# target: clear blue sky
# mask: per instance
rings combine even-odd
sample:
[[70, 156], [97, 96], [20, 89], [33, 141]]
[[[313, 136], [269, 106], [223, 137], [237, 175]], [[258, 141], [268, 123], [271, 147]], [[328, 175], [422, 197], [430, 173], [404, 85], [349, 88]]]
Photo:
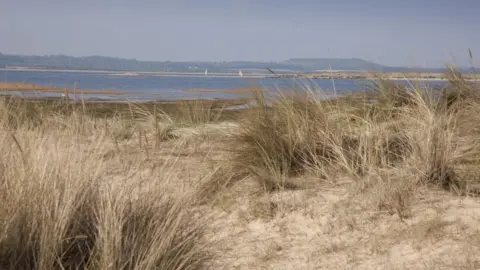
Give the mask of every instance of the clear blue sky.
[[82, 0], [0, 0], [0, 52], [5, 53], [42, 55], [47, 54], [63, 54], [77, 56], [99, 55], [150, 60], [170, 60], [174, 61], [193, 60], [242, 60], [275, 61], [301, 57], [310, 58], [348, 58], [357, 57], [388, 65], [440, 67], [454, 55], [459, 65], [468, 64], [468, 47], [480, 58], [480, 0], [324, 0], [234, 0], [155, 0]]

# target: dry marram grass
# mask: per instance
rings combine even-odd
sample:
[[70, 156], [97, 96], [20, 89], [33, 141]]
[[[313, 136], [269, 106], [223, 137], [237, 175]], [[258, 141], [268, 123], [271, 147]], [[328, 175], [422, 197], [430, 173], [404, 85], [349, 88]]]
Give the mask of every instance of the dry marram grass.
[[[204, 230], [201, 218], [194, 219], [188, 209], [189, 200], [187, 193], [175, 196], [162, 186], [171, 181], [167, 167], [160, 168], [161, 173], [152, 178], [147, 187], [132, 176], [138, 168], [133, 164], [129, 167], [120, 168], [120, 173], [111, 175], [116, 166], [104, 158], [106, 152], [113, 151], [123, 159], [131, 161], [142, 157], [138, 154], [128, 152], [127, 138], [109, 134], [112, 127], [125, 120], [116, 118], [103, 120], [95, 120], [75, 112], [70, 116], [54, 115], [40, 115], [41, 123], [32, 122], [31, 116], [20, 114], [29, 110], [24, 104], [15, 108], [7, 104], [1, 109], [16, 115], [14, 129], [8, 120], [2, 121], [2, 138], [0, 147], [4, 154], [1, 158], [1, 183], [0, 264], [2, 268], [19, 269], [199, 269], [208, 257], [208, 251], [200, 242]], [[151, 125], [152, 133], [162, 141], [166, 138], [162, 131]], [[150, 119], [138, 122], [146, 125]]]
[[457, 71], [452, 70], [445, 76], [451, 80], [447, 89], [439, 90], [399, 86], [379, 78], [370, 92], [331, 99], [319, 99], [317, 94], [280, 96], [274, 102], [266, 101], [262, 91], [253, 91], [255, 105], [236, 114], [236, 118], [223, 118], [223, 111], [205, 102], [182, 103], [168, 113], [161, 107], [130, 104], [126, 110], [102, 109], [105, 113], [91, 113], [85, 104], [62, 104], [8, 100], [1, 103], [0, 178], [0, 269], [265, 269], [290, 268], [315, 269], [355, 268], [476, 269], [480, 265], [478, 232], [480, 204], [476, 196], [480, 190], [479, 114], [480, 106], [476, 85], [463, 79]]

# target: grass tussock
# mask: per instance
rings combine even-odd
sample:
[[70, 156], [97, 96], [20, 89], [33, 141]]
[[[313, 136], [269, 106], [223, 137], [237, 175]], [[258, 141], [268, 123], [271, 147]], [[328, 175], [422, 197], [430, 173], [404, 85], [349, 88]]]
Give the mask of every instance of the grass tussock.
[[176, 119], [179, 119], [180, 122], [184, 124], [192, 125], [216, 122], [221, 118], [222, 114], [222, 107], [216, 107], [213, 101], [203, 101], [195, 100], [190, 102], [186, 101], [180, 101], [178, 104], [178, 110], [175, 115]]
[[[479, 151], [477, 147], [467, 147], [467, 145], [478, 145], [478, 136], [473, 135], [472, 130], [478, 130], [473, 111], [479, 106], [475, 92], [475, 86], [464, 80], [458, 72], [452, 69], [446, 76], [450, 78], [448, 91], [424, 88], [409, 84], [402, 86], [386, 80], [377, 80], [371, 90], [362, 95], [357, 94], [354, 101], [348, 97], [331, 100], [323, 100], [310, 96], [303, 98], [282, 97], [274, 103], [268, 105], [261, 93], [256, 93], [256, 107], [249, 111], [241, 122], [241, 130], [237, 137], [236, 152], [232, 162], [237, 170], [253, 176], [257, 179], [269, 190], [280, 188], [299, 188], [295, 183], [289, 182], [293, 175], [301, 175], [308, 171], [322, 172], [318, 181], [326, 180], [330, 181], [335, 176], [345, 173], [361, 181], [382, 171], [398, 172], [398, 170], [413, 171], [418, 184], [432, 184], [447, 189], [466, 190], [469, 182], [477, 182], [476, 178], [463, 179], [456, 171], [462, 171], [465, 176], [466, 163], [471, 165], [473, 157], [478, 157]], [[470, 118], [468, 132], [465, 123], [461, 123], [460, 118]]]
[[284, 181], [292, 176], [300, 174], [309, 166], [326, 162], [332, 159], [334, 150], [331, 146], [334, 139], [335, 123], [329, 121], [320, 103], [297, 101], [283, 96], [272, 105], [268, 105], [264, 98], [263, 94], [257, 91], [255, 95], [256, 106], [246, 114], [241, 124], [241, 130], [238, 136], [238, 144], [234, 162], [240, 171], [254, 175], [266, 189], [274, 189], [286, 187], [295, 188], [297, 184]]
[[[0, 252], [0, 268], [5, 269], [200, 269], [209, 258], [208, 248], [201, 245], [204, 230], [201, 218], [194, 218], [190, 210], [191, 201], [187, 194], [172, 196], [163, 187], [169, 176], [167, 168], [163, 168], [165, 177], [156, 178], [145, 191], [141, 182], [129, 181], [128, 173], [137, 169], [125, 168], [124, 181], [111, 179], [108, 174], [112, 169], [103, 157], [112, 143], [112, 137], [105, 125], [119, 125], [119, 118], [93, 119], [85, 115], [60, 115], [51, 111], [39, 116], [42, 121], [34, 124], [32, 120], [37, 119], [37, 115], [26, 114], [17, 118], [14, 127], [8, 116], [19, 111], [29, 110], [21, 104], [14, 104], [18, 107], [2, 106], [2, 113], [0, 149], [4, 153], [0, 158]], [[146, 125], [152, 134], [165, 134], [146, 120], [135, 123]]]

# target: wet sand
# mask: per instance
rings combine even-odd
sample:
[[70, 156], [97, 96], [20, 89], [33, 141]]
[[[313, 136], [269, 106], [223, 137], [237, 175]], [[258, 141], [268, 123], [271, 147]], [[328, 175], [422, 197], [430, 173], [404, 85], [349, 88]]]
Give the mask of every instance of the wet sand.
[[[287, 96], [300, 95], [303, 91], [288, 90], [284, 90], [278, 91], [280, 90], [264, 89], [258, 89], [252, 88], [254, 89], [244, 88], [246, 89], [239, 88], [241, 89], [187, 89], [183, 92], [204, 93], [217, 93], [228, 94], [247, 95], [251, 96], [256, 91], [263, 92], [261, 93], [272, 95], [282, 95]], [[332, 91], [319, 91], [311, 94], [328, 95], [337, 95]]]
[[18, 83], [0, 83], [0, 91], [13, 92], [18, 92], [16, 91], [25, 92], [33, 92], [56, 93], [60, 93], [72, 95], [92, 94], [99, 95], [115, 95], [136, 94], [141, 94], [141, 92], [128, 92], [109, 90], [95, 90], [73, 89], [75, 90], [57, 88], [37, 85], [32, 84]]

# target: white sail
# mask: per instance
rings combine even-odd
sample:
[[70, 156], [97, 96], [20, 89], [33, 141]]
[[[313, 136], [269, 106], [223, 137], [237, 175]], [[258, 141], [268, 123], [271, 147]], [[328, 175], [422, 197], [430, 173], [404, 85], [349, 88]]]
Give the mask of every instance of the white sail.
[[243, 76], [243, 74], [241, 70], [239, 70], [239, 76]]
[[208, 69], [206, 69], [205, 71], [205, 75], [206, 77], [208, 73]]

